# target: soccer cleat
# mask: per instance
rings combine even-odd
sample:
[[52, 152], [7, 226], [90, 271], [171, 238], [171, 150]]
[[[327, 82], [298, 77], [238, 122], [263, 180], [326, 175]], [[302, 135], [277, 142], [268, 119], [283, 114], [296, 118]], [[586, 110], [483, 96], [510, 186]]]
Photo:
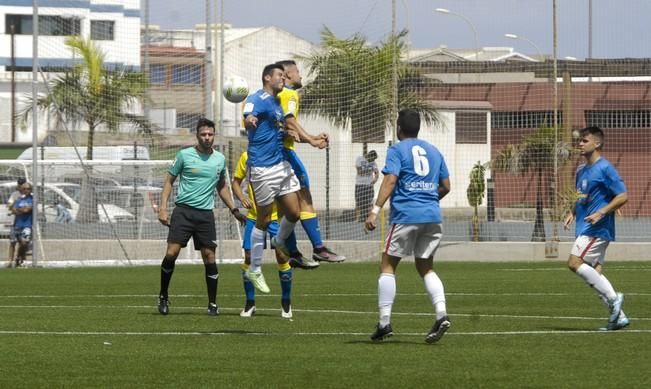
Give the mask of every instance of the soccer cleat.
[[167, 298], [163, 296], [159, 296], [158, 310], [160, 314], [165, 315], [169, 314], [169, 302]]
[[426, 343], [432, 344], [440, 340], [446, 331], [451, 327], [451, 323], [446, 315], [444, 317], [436, 321], [430, 331], [427, 335], [425, 339]]
[[289, 263], [292, 268], [299, 268], [308, 270], [317, 268], [321, 265], [314, 260], [303, 256], [300, 252], [290, 255]]
[[605, 328], [600, 328], [600, 330], [605, 331], [614, 331], [622, 329], [626, 327], [630, 324], [630, 321], [626, 316], [622, 310], [616, 322], [614, 323], [609, 322]]
[[264, 277], [263, 273], [261, 271], [257, 272], [251, 272], [250, 270], [246, 270], [246, 275], [254, 286], [258, 290], [263, 293], [270, 293], [270, 289], [267, 284]]
[[379, 323], [378, 322], [375, 332], [371, 335], [370, 339], [375, 342], [378, 342], [384, 340], [384, 339], [392, 336], [393, 334], [392, 328], [390, 324], [385, 325], [387, 326], [381, 327]]
[[207, 314], [210, 316], [215, 316], [219, 315], [219, 310], [218, 306], [214, 303], [209, 303], [207, 310]]
[[291, 304], [289, 300], [284, 300], [282, 301], [281, 302], [281, 317], [285, 319], [292, 319], [293, 315], [291, 307]]
[[240, 317], [251, 317], [255, 314], [256, 310], [256, 309], [255, 305], [253, 305], [249, 307], [245, 307], [240, 313]]
[[346, 257], [335, 253], [326, 247], [320, 247], [322, 248], [315, 249], [313, 253], [312, 258], [317, 261], [320, 261], [336, 263], [345, 261]]
[[616, 297], [613, 301], [609, 303], [610, 314], [608, 322], [616, 325], [619, 316], [624, 302], [624, 297], [623, 293], [616, 293]]
[[271, 246], [277, 249], [285, 255], [285, 256], [290, 257], [291, 255], [289, 250], [284, 243], [282, 244], [278, 241], [276, 236], [275, 236], [271, 238]]

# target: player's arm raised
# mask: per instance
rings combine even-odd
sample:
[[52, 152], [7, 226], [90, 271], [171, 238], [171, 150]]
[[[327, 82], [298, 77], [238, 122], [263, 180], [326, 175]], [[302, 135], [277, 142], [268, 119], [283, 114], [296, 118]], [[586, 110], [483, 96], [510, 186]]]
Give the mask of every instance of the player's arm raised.
[[365, 223], [365, 229], [369, 231], [374, 230], [377, 226], [377, 216], [385, 203], [389, 198], [393, 192], [398, 181], [398, 177], [392, 174], [385, 174], [375, 203], [372, 209], [369, 213], [367, 219]]
[[328, 146], [328, 135], [324, 133], [314, 136], [307, 132], [293, 115], [287, 115], [285, 118], [285, 126], [287, 131], [289, 135], [293, 137], [296, 141], [308, 143], [314, 147], [322, 149]]

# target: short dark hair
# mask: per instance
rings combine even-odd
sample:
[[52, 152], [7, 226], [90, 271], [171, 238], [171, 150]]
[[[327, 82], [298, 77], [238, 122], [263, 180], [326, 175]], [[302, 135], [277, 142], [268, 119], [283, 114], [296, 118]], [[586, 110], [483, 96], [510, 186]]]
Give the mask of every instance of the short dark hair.
[[375, 150], [370, 150], [365, 156], [366, 159], [369, 160], [373, 160], [377, 159], [377, 154]]
[[277, 69], [283, 72], [284, 72], [284, 67], [281, 65], [277, 63], [273, 63], [265, 66], [262, 73], [262, 81], [264, 86], [264, 78], [272, 74], [274, 69]]
[[600, 144], [603, 144], [605, 138], [603, 130], [599, 127], [595, 126], [591, 126], [589, 127], [583, 128], [580, 132], [581, 136], [585, 136], [589, 134], [594, 136], [594, 137], [598, 139]]
[[417, 136], [419, 132], [420, 128], [420, 116], [418, 112], [412, 109], [404, 109], [399, 112], [397, 122], [400, 128], [405, 135], [412, 136]]
[[26, 184], [26, 179], [23, 177], [21, 177], [17, 179], [17, 185], [20, 186], [24, 184], [25, 182]]
[[295, 66], [297, 65], [295, 61], [293, 60], [282, 60], [275, 63], [283, 67], [283, 70], [285, 70], [290, 66]]
[[201, 118], [197, 121], [196, 130], [197, 134], [201, 128], [204, 127], [208, 127], [213, 129], [214, 131], [215, 129], [215, 123], [212, 121], [206, 118]]

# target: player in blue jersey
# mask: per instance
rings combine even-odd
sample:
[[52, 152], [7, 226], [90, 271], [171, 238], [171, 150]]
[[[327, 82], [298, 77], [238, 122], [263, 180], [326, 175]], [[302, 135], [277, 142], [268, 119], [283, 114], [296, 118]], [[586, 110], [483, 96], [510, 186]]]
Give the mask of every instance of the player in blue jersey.
[[[158, 218], [160, 222], [169, 227], [166, 253], [161, 265], [161, 276], [158, 311], [165, 316], [169, 313], [168, 289], [175, 266], [175, 262], [181, 250], [192, 236], [195, 249], [200, 250], [204, 264], [208, 298], [208, 315], [217, 316], [219, 312], [216, 302], [218, 279], [218, 270], [215, 262], [216, 232], [213, 210], [214, 206], [215, 190], [234, 216], [242, 223], [247, 220], [235, 206], [231, 193], [225, 181], [225, 157], [212, 148], [215, 134], [215, 124], [211, 121], [202, 117], [196, 125], [197, 144], [193, 147], [189, 147], [179, 150], [168, 170], [162, 192]], [[176, 177], [180, 177], [179, 189], [171, 219], [168, 212], [168, 203]]]
[[447, 315], [444, 288], [440, 279], [433, 269], [433, 257], [439, 245], [442, 234], [442, 218], [439, 202], [450, 190], [449, 173], [443, 156], [435, 146], [417, 138], [420, 128], [420, 117], [417, 111], [406, 109], [399, 112], [397, 123], [397, 134], [400, 142], [388, 148], [385, 166], [382, 171], [384, 176], [376, 202], [365, 223], [366, 230], [374, 230], [377, 225], [377, 216], [387, 199], [391, 197], [391, 219], [392, 225], [387, 236], [381, 262], [378, 289], [379, 322], [370, 340], [380, 341], [394, 334], [390, 323], [392, 307], [396, 294], [395, 272], [401, 258], [414, 254], [416, 269], [423, 279], [428, 295], [436, 313], [436, 321], [424, 340], [428, 343], [437, 342], [450, 327], [450, 321]]
[[11, 233], [11, 239], [18, 243], [18, 248], [14, 266], [18, 267], [24, 264], [26, 254], [28, 251], [32, 241], [33, 216], [32, 211], [33, 207], [32, 184], [28, 182], [24, 181], [19, 187], [20, 195], [15, 201], [10, 209], [11, 213], [15, 215], [15, 219]]
[[611, 241], [615, 241], [615, 212], [628, 202], [627, 189], [616, 168], [601, 155], [604, 143], [604, 133], [599, 127], [589, 127], [582, 130], [579, 145], [580, 152], [587, 162], [577, 167], [576, 178], [577, 199], [573, 211], [568, 214], [564, 224], [566, 228], [576, 220], [576, 239], [568, 260], [568, 267], [589, 285], [596, 290], [600, 298], [609, 309], [609, 319], [605, 330], [616, 330], [626, 327], [630, 322], [622, 310], [624, 295], [615, 291], [611, 283], [602, 273], [606, 249]]
[[300, 214], [300, 206], [297, 193], [300, 189], [300, 184], [283, 152], [283, 143], [286, 133], [284, 127], [284, 114], [277, 96], [283, 89], [285, 80], [283, 66], [271, 63], [263, 68], [262, 77], [263, 88], [248, 97], [243, 112], [244, 122], [248, 135], [248, 177], [252, 190], [257, 211], [256, 224], [251, 233], [251, 261], [247, 275], [252, 284], [263, 293], [270, 293], [261, 269], [266, 232], [274, 201], [283, 215], [279, 223], [279, 231], [273, 239], [276, 249], [289, 256], [285, 242], [293, 231]]

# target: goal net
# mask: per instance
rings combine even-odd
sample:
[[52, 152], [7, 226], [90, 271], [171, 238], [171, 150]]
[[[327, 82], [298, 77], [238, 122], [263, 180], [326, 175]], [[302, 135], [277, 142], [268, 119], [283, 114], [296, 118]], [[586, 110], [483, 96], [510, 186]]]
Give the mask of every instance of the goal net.
[[[27, 176], [42, 191], [39, 224], [45, 260], [153, 260], [162, 257], [167, 229], [157, 221], [156, 210], [166, 166], [180, 148], [195, 144], [195, 124], [200, 117], [213, 118], [217, 126], [216, 148], [224, 154], [231, 177], [241, 153], [247, 149], [246, 131], [242, 126], [242, 106], [223, 99], [222, 82], [233, 75], [246, 79], [251, 94], [260, 88], [263, 66], [281, 60], [294, 59], [303, 77], [298, 120], [310, 134], [328, 133], [329, 147], [321, 150], [300, 142], [295, 149], [308, 172], [312, 202], [319, 217], [321, 238], [328, 247], [354, 261], [378, 258], [390, 221], [388, 203], [381, 214], [380, 228], [367, 234], [363, 224], [383, 178], [371, 175], [373, 163], [382, 171], [388, 148], [398, 140], [394, 123], [401, 108], [417, 108], [423, 120], [419, 137], [439, 147], [449, 167], [452, 192], [441, 201], [444, 218], [444, 246], [500, 242], [537, 246], [551, 244], [549, 256], [558, 256], [557, 243], [569, 244], [574, 238], [573, 228], [564, 231], [561, 219], [576, 197], [574, 172], [583, 159], [577, 152], [576, 129], [599, 125], [606, 133], [604, 156], [616, 165], [628, 188], [629, 202], [616, 217], [618, 242], [647, 242], [651, 225], [651, 164], [651, 111], [649, 42], [618, 27], [639, 23], [633, 15], [644, 14], [644, 7], [633, 3], [616, 7], [603, 2], [595, 3], [594, 20], [616, 14], [622, 24], [595, 23], [594, 49], [587, 38], [588, 24], [580, 2], [562, 2], [558, 8], [557, 49], [553, 49], [552, 8], [547, 3], [514, 5], [514, 1], [460, 2], [449, 10], [414, 2], [337, 2], [337, 18], [329, 18], [329, 2], [284, 1], [282, 9], [296, 11], [301, 17], [287, 17], [284, 11], [268, 9], [269, 19], [241, 20], [241, 3], [217, 1], [193, 2], [170, 0], [164, 7], [154, 1], [118, 0], [109, 3], [59, 0], [57, 6], [39, 7], [38, 55], [31, 52], [33, 7], [0, 5], [19, 60], [10, 65], [0, 64], [1, 83], [14, 78], [15, 96], [0, 90], [0, 127], [3, 137], [23, 146], [33, 142], [31, 104], [37, 102], [38, 174], [33, 178], [30, 162], [15, 159], [20, 154], [3, 156], [1, 175], [9, 193], [17, 175]], [[220, 260], [241, 259], [239, 228], [216, 200]], [[93, 216], [77, 215], [72, 201], [91, 187]], [[55, 212], [64, 201], [49, 193], [66, 194], [72, 223], [57, 223]], [[296, 226], [299, 248], [308, 256], [313, 246], [300, 223]], [[31, 57], [39, 59], [37, 96], [31, 95]], [[47, 157], [47, 149], [73, 147], [79, 152]], [[198, 260], [196, 251], [186, 250], [183, 258]], [[544, 18], [545, 32], [535, 29]], [[504, 249], [506, 259], [517, 256]]]

